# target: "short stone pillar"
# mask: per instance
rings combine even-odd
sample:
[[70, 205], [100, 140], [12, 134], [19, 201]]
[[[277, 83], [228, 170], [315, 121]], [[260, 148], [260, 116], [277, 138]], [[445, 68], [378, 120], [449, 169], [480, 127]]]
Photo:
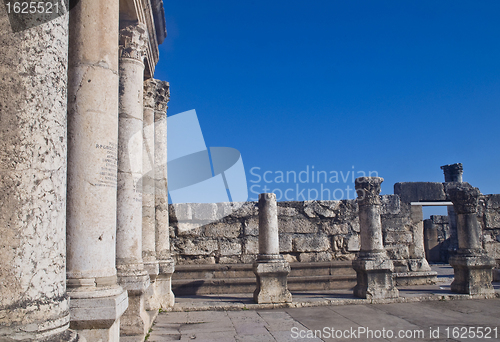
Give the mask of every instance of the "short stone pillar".
[[[68, 329], [70, 320], [69, 300], [66, 291], [66, 209], [67, 143], [67, 84], [68, 14], [19, 32], [13, 32], [9, 19], [14, 13], [8, 15], [3, 4], [0, 9], [0, 178], [0, 236], [2, 241], [0, 245], [0, 341], [76, 341], [79, 337]], [[30, 15], [18, 13], [18, 19], [29, 19]]]
[[457, 253], [449, 259], [449, 263], [454, 269], [454, 280], [451, 285], [451, 291], [458, 293], [473, 294], [494, 294], [494, 290], [492, 286], [492, 270], [495, 265], [495, 260], [487, 255], [482, 246], [481, 237], [482, 231], [477, 219], [477, 208], [480, 191], [467, 183], [454, 183], [447, 186], [447, 192], [450, 199], [453, 203], [454, 209], [457, 216], [457, 225], [458, 247]]
[[286, 303], [292, 301], [292, 296], [287, 287], [287, 277], [290, 271], [290, 266], [279, 253], [279, 239], [277, 209], [276, 196], [274, 193], [264, 193], [259, 195], [259, 200], [258, 204], [259, 212], [259, 254], [256, 261], [252, 267], [257, 279], [257, 286], [253, 296], [255, 303]]
[[[453, 255], [457, 252], [458, 247], [457, 228], [457, 216], [453, 206], [448, 206], [447, 208], [449, 223], [450, 235], [449, 239], [448, 252], [449, 257]], [[440, 167], [443, 171], [445, 180], [445, 183], [456, 182], [461, 183], [463, 178], [463, 167], [462, 163], [456, 163], [452, 164], [444, 165]]]
[[376, 177], [360, 177], [355, 180], [355, 187], [358, 197], [361, 248], [357, 259], [353, 261], [353, 267], [356, 271], [357, 275], [357, 284], [354, 288], [354, 294], [356, 297], [373, 299], [386, 298], [394, 298], [399, 296], [398, 290], [394, 287], [392, 274], [394, 269], [393, 263], [389, 258], [383, 244], [382, 230], [380, 214], [381, 207], [380, 194], [380, 186], [384, 178]]
[[116, 259], [117, 150], [118, 140], [118, 101], [119, 85], [118, 68], [119, 14], [119, 0], [79, 0], [70, 12], [68, 90], [68, 168], [67, 191], [67, 286], [70, 297], [70, 313], [71, 327], [75, 329], [89, 341], [119, 341], [120, 318], [128, 305], [127, 291], [117, 284]]
[[120, 43], [119, 74], [120, 78], [119, 107], [118, 179], [117, 196], [117, 246], [116, 265], [119, 284], [128, 291], [129, 299], [129, 307], [121, 318], [120, 335], [145, 335], [149, 327], [149, 317], [145, 310], [144, 294], [149, 284], [149, 276], [144, 267], [142, 256], [142, 189], [143, 107], [143, 89], [144, 67], [143, 59], [145, 55], [147, 36], [147, 30], [144, 24], [131, 23], [120, 30]]

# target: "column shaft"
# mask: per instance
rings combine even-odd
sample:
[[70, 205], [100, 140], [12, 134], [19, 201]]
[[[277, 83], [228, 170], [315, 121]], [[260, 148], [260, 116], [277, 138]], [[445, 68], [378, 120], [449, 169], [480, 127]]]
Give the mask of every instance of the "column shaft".
[[[67, 252], [68, 289], [71, 299], [71, 326], [79, 330], [89, 340], [118, 341], [119, 318], [128, 305], [126, 292], [117, 284], [115, 263], [116, 257], [116, 186], [118, 130], [118, 34], [119, 0], [80, 0], [70, 13], [68, 89], [68, 151]], [[102, 311], [102, 305], [109, 306], [107, 311]]]
[[259, 206], [259, 255], [279, 255], [279, 233], [278, 228], [277, 207], [276, 196], [273, 194], [261, 194], [259, 197], [258, 208]]
[[66, 290], [66, 238], [66, 161], [67, 145], [66, 130], [67, 108], [67, 82], [68, 14], [31, 28], [14, 33], [9, 22], [9, 15], [13, 20], [14, 14], [7, 15], [4, 6], [0, 6], [0, 87], [2, 95], [0, 99], [0, 207], [0, 234], [2, 241], [0, 248], [0, 340], [30, 341], [48, 338], [59, 341], [75, 340], [75, 334], [69, 331], [69, 306]]
[[159, 305], [164, 308], [173, 306], [175, 301], [174, 295], [171, 289], [171, 279], [175, 268], [173, 259], [170, 252], [170, 236], [169, 225], [168, 202], [167, 160], [167, 107], [170, 97], [170, 90], [168, 82], [155, 80], [156, 87], [154, 123], [155, 140], [154, 159], [155, 197], [155, 221], [156, 243], [156, 253], [159, 266], [159, 275], [157, 279], [157, 296]]
[[143, 134], [143, 100], [144, 58], [146, 46], [147, 34], [145, 25], [137, 23], [128, 23], [120, 30], [119, 87], [118, 174], [117, 209], [117, 250], [116, 261], [119, 284], [129, 292], [129, 307], [122, 317], [120, 331], [120, 335], [145, 335], [150, 326], [149, 318], [145, 310], [144, 294], [149, 284], [149, 276], [144, 267], [142, 256], [142, 218]]

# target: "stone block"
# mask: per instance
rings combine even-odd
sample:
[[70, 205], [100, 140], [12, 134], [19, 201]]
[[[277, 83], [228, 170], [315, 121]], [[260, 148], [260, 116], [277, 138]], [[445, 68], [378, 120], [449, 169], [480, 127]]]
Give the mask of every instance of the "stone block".
[[225, 223], [218, 222], [209, 224], [204, 226], [204, 236], [208, 237], [237, 238], [240, 234], [241, 230], [241, 223], [237, 221], [233, 224]]
[[241, 261], [239, 257], [237, 256], [221, 256], [219, 259], [219, 264], [234, 264], [241, 263]]
[[240, 255], [242, 251], [242, 246], [240, 240], [222, 240], [224, 241], [220, 241], [220, 255], [223, 256], [229, 256]]
[[291, 252], [293, 251], [292, 242], [293, 238], [291, 234], [279, 234], [279, 247], [280, 253]]
[[194, 224], [189, 222], [179, 222], [173, 224], [178, 227], [177, 228], [177, 236], [180, 237], [201, 237], [203, 234], [203, 230], [198, 224]]
[[347, 243], [343, 236], [342, 236], [337, 235], [332, 237], [331, 246], [332, 251], [336, 252], [345, 251], [347, 248]]
[[217, 204], [213, 203], [193, 203], [192, 205], [191, 203], [191, 208], [193, 217], [195, 220], [210, 221], [214, 221], [219, 219], [218, 214], [217, 216], [218, 211]]
[[488, 229], [500, 229], [500, 210], [487, 209], [486, 213], [485, 214], [485, 228]]
[[493, 241], [489, 242], [485, 242], [484, 244], [484, 248], [488, 255], [493, 258], [496, 259], [500, 259], [500, 243], [496, 241]]
[[280, 233], [315, 233], [318, 231], [318, 227], [316, 223], [309, 220], [303, 219], [294, 219], [286, 217], [281, 217], [278, 223]]
[[259, 252], [258, 237], [248, 236], [244, 238], [244, 254], [258, 254]]
[[350, 252], [356, 252], [360, 250], [360, 244], [359, 235], [355, 234], [354, 236], [354, 234], [347, 237], [347, 250]]
[[409, 258], [409, 247], [406, 245], [394, 245], [390, 246], [385, 246], [386, 252], [387, 250], [388, 255], [391, 260], [405, 260]]
[[257, 202], [244, 202], [240, 207], [231, 214], [232, 217], [239, 218], [247, 218], [255, 216], [258, 216], [258, 209]]
[[380, 198], [382, 206], [381, 209], [381, 214], [384, 215], [390, 214], [391, 215], [395, 215], [400, 213], [401, 209], [399, 196], [395, 195], [381, 195]]
[[297, 259], [301, 262], [320, 262], [331, 261], [332, 259], [332, 254], [328, 252], [320, 252], [316, 253], [315, 252], [311, 253], [300, 253]]
[[290, 272], [290, 268], [289, 263], [283, 260], [280, 262], [269, 262], [269, 263], [257, 261], [252, 267], [257, 279], [257, 287], [254, 293], [254, 301], [259, 304], [264, 303], [288, 303], [292, 301], [292, 297], [287, 287], [287, 277]]
[[308, 217], [312, 218], [316, 217], [335, 218], [336, 214], [333, 208], [336, 208], [334, 204], [330, 204], [329, 202], [335, 202], [333, 201], [328, 201], [328, 203], [325, 201], [305, 201], [304, 204], [304, 212]]
[[385, 232], [384, 241], [385, 244], [408, 244], [412, 242], [413, 241], [412, 234], [413, 233], [405, 231], [401, 232], [395, 232], [387, 231], [389, 232]]
[[251, 217], [253, 218], [249, 218], [244, 221], [244, 225], [243, 227], [245, 236], [258, 236], [259, 234], [259, 221], [258, 217]]
[[192, 214], [191, 204], [187, 203], [181, 203], [179, 204], [170, 204], [169, 207], [169, 216], [170, 220], [174, 222], [177, 221], [183, 221], [192, 220], [193, 217]]
[[290, 207], [282, 207], [278, 205], [278, 216], [287, 216], [292, 217], [298, 215], [298, 211], [296, 208]]
[[283, 256], [284, 260], [290, 263], [297, 262], [298, 262], [297, 257], [291, 254], [288, 254], [287, 253], [283, 254]]
[[381, 219], [382, 227], [383, 231], [402, 231], [406, 229], [406, 225], [409, 224], [409, 218], [397, 217], [386, 217], [382, 216]]
[[[330, 220], [321, 222], [321, 231], [326, 234], [329, 235], [333, 235], [348, 234], [350, 230], [350, 224], [348, 223], [334, 223], [333, 221]], [[358, 223], [358, 229], [359, 227], [359, 221]]]
[[255, 262], [257, 258], [257, 255], [255, 254], [243, 254], [241, 257], [241, 262], [246, 264], [250, 264]]
[[403, 182], [394, 184], [394, 194], [399, 195], [401, 202], [410, 203], [410, 202], [441, 201], [445, 201], [447, 198], [444, 188], [443, 183], [429, 182]]
[[180, 241], [176, 244], [176, 248], [178, 249], [179, 253], [190, 256], [201, 255], [208, 255], [214, 252], [218, 249], [218, 244], [216, 240], [211, 239], [205, 240], [206, 239], [201, 240], [201, 239], [190, 240], [184, 239], [186, 240]]
[[328, 250], [330, 248], [330, 244], [329, 240], [327, 236], [309, 235], [296, 235], [293, 239], [293, 252], [319, 252]]
[[486, 200], [486, 208], [491, 209], [500, 209], [500, 194], [495, 194], [491, 195], [488, 195], [484, 196]]

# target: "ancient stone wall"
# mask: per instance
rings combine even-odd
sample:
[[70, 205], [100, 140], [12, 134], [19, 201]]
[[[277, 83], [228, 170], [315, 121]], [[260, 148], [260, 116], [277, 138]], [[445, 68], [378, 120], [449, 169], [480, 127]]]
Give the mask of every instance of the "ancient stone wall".
[[430, 262], [447, 262], [448, 260], [451, 234], [448, 216], [442, 215], [431, 215], [429, 219], [424, 220], [424, 228], [426, 259]]
[[[171, 249], [177, 264], [232, 263], [253, 263], [258, 253], [258, 211], [257, 202], [247, 202], [243, 203], [193, 204], [178, 204], [170, 205], [170, 221]], [[278, 202], [278, 210], [280, 251], [288, 262], [306, 262], [354, 259], [359, 248], [359, 230], [358, 207], [355, 200], [332, 201]], [[398, 195], [382, 195], [382, 224], [384, 228], [384, 241], [392, 259], [401, 259], [408, 256], [410, 244], [412, 243], [411, 224], [409, 217], [409, 208], [402, 210]], [[221, 220], [215, 220], [233, 207], [240, 207]], [[202, 225], [209, 220], [215, 221], [211, 223]]]
[[479, 199], [478, 220], [483, 230], [483, 246], [489, 255], [496, 260], [497, 265], [493, 272], [494, 281], [500, 281], [500, 206], [500, 194], [484, 195]]

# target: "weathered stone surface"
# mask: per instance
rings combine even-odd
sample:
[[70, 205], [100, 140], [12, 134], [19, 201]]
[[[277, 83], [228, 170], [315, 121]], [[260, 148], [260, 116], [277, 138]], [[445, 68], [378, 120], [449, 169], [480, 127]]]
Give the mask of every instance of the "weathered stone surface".
[[244, 235], [258, 236], [259, 230], [258, 222], [258, 218], [252, 217], [250, 218], [245, 220], [244, 223]]
[[66, 268], [65, 262], [66, 254], [66, 164], [67, 142], [66, 130], [67, 102], [66, 92], [67, 88], [68, 46], [68, 14], [24, 31], [13, 33], [5, 7], [1, 5], [0, 14], [0, 106], [0, 200], [0, 234], [2, 241], [0, 248], [0, 340], [38, 340], [45, 336], [58, 341], [72, 341], [76, 338], [67, 332], [69, 320], [69, 306], [65, 288]]
[[413, 239], [411, 238], [413, 237], [412, 233], [406, 231], [398, 232], [393, 232], [389, 231], [385, 233], [384, 239], [384, 243], [389, 244], [410, 243], [412, 243]]
[[191, 204], [191, 209], [193, 214], [193, 218], [196, 220], [209, 221], [214, 221], [218, 219], [219, 218], [217, 215], [218, 211], [217, 204], [213, 203], [204, 203], [194, 204], [195, 203]]
[[320, 252], [328, 250], [330, 248], [330, 244], [329, 240], [327, 236], [307, 235], [296, 235], [293, 239], [293, 252]]
[[321, 201], [305, 201], [304, 204], [304, 211], [307, 216], [311, 218], [320, 216], [321, 217], [325, 217], [332, 218], [336, 216], [335, 212], [333, 208], [336, 208], [338, 205]]
[[315, 253], [300, 253], [297, 259], [301, 262], [320, 262], [331, 261], [332, 259], [332, 254], [328, 252], [321, 252]]
[[229, 225], [222, 222], [217, 223], [213, 223], [203, 226], [205, 236], [213, 237], [232, 238], [236, 238], [240, 236], [241, 227], [238, 225]]
[[386, 246], [387, 254], [388, 252], [389, 257], [393, 260], [409, 259], [409, 251], [408, 246], [404, 245], [395, 245], [391, 246]]
[[437, 201], [446, 201], [446, 195], [444, 189], [443, 183], [423, 182], [402, 182], [394, 184], [394, 194], [399, 195], [401, 201], [407, 203], [414, 202]]
[[381, 215], [385, 215], [389, 214], [391, 215], [395, 215], [399, 213], [401, 209], [400, 202], [400, 197], [395, 195], [384, 195], [380, 197], [382, 206], [381, 211]]
[[219, 249], [221, 257], [222, 256], [229, 256], [240, 255], [242, 251], [242, 246], [239, 240], [234, 241], [222, 240], [224, 241], [220, 241], [220, 245]]
[[318, 227], [315, 222], [301, 218], [295, 218], [283, 217], [279, 219], [279, 233], [315, 233], [318, 231]]
[[259, 304], [264, 303], [286, 303], [292, 301], [292, 296], [288, 290], [287, 285], [287, 277], [290, 271], [290, 266], [284, 259], [280, 261], [277, 260], [273, 262], [258, 262], [254, 263], [253, 270], [257, 278], [257, 287], [254, 293], [254, 301]]
[[191, 220], [193, 217], [192, 211], [190, 203], [183, 203], [181, 204], [170, 204], [169, 207], [169, 217], [172, 222], [180, 221], [184, 221]]
[[360, 251], [360, 243], [359, 236], [358, 234], [354, 234], [347, 237], [347, 250], [350, 252], [356, 252]]
[[280, 253], [292, 252], [293, 248], [293, 242], [292, 244], [293, 239], [292, 235], [288, 234], [280, 234], [279, 237], [279, 249]]
[[259, 253], [258, 244], [258, 239], [257, 237], [249, 236], [245, 238], [244, 243], [244, 253], [247, 254], [257, 254]]
[[177, 244], [176, 247], [179, 251], [180, 254], [191, 255], [207, 255], [212, 253], [218, 249], [218, 244], [216, 240], [201, 240], [195, 239], [197, 240], [184, 240], [183, 243]]
[[292, 217], [298, 215], [298, 210], [295, 208], [288, 207], [284, 207], [278, 206], [278, 216], [288, 216]]
[[259, 238], [258, 236], [259, 244], [259, 255], [279, 255], [279, 242], [278, 223], [277, 208], [276, 195], [272, 193], [259, 194]]
[[321, 222], [321, 231], [326, 234], [331, 235], [348, 234], [350, 230], [350, 224], [348, 223], [335, 223], [331, 221], [327, 222]]

